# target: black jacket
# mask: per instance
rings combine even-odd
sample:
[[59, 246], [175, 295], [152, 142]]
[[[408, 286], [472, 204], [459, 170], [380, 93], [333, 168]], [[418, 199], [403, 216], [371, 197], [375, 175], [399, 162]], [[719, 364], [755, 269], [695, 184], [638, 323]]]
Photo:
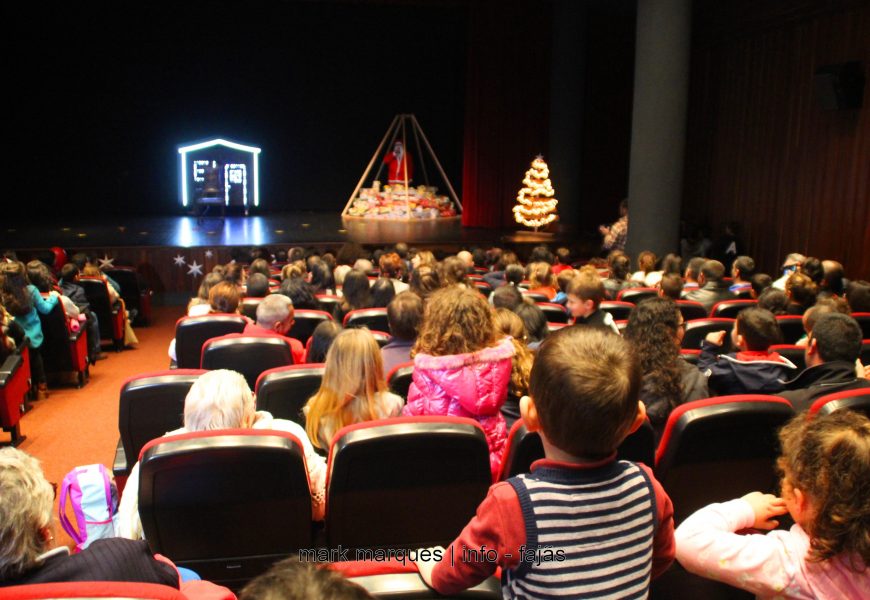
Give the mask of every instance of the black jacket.
[[709, 313], [714, 305], [719, 302], [725, 300], [732, 300], [735, 298], [734, 294], [730, 291], [727, 283], [723, 281], [712, 281], [707, 283], [702, 287], [685, 294], [685, 299], [701, 303]]
[[805, 369], [794, 379], [786, 383], [786, 391], [776, 394], [789, 400], [798, 412], [809, 409], [813, 402], [822, 396], [842, 391], [855, 389], [870, 388], [870, 380], [856, 377], [855, 364], [845, 361], [833, 361]]
[[718, 347], [704, 340], [702, 344], [698, 367], [708, 379], [711, 395], [755, 394], [776, 394], [784, 389], [786, 381], [796, 373], [797, 366], [784, 357], [774, 354], [744, 352], [716, 355]]

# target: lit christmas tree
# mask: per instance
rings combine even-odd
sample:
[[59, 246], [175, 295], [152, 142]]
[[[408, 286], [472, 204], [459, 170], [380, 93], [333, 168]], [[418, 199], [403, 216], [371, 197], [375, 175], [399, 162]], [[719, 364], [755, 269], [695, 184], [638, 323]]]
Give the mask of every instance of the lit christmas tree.
[[556, 208], [558, 201], [554, 196], [554, 191], [549, 176], [549, 169], [543, 157], [539, 155], [533, 161], [523, 180], [523, 187], [517, 194], [517, 204], [513, 209], [516, 222], [528, 227], [533, 227], [535, 232], [541, 227], [548, 225], [557, 219]]

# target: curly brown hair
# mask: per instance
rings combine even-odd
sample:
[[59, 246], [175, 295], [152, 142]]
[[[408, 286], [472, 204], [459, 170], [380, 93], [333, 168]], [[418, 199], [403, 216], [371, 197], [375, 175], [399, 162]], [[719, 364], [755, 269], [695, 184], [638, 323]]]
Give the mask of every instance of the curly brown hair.
[[[810, 539], [809, 561], [820, 562], [841, 554], [846, 557], [853, 571], [864, 570], [870, 563], [870, 503], [866, 502], [870, 494], [870, 420], [862, 414], [849, 410], [841, 410], [831, 414], [809, 419], [800, 414], [782, 428], [779, 435], [782, 451], [778, 466], [782, 474], [784, 487], [790, 485], [803, 491], [809, 498], [814, 510], [812, 521], [805, 526]], [[859, 557], [863, 564], [856, 562]]]
[[518, 398], [528, 394], [529, 388], [530, 375], [534, 360], [533, 354], [526, 345], [528, 337], [523, 321], [517, 314], [506, 308], [500, 308], [495, 311], [494, 321], [496, 328], [500, 333], [511, 336], [515, 351], [512, 361], [512, 368], [508, 392]]
[[492, 308], [478, 292], [455, 286], [440, 289], [429, 296], [425, 306], [423, 321], [419, 335], [413, 349], [412, 356], [421, 353], [437, 356], [460, 354], [474, 352], [496, 344], [499, 336], [496, 332]]
[[673, 299], [659, 297], [653, 297], [640, 302], [630, 313], [624, 336], [631, 346], [639, 362], [646, 390], [656, 396], [667, 398], [671, 408], [677, 407], [682, 397], [682, 382], [679, 364], [679, 348], [677, 342], [677, 330], [680, 325], [680, 314]]

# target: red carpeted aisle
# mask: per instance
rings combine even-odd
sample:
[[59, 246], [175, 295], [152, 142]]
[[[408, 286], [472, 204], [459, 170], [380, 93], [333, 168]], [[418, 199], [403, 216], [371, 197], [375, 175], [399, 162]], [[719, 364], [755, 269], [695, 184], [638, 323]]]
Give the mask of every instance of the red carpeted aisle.
[[102, 462], [110, 471], [118, 438], [118, 401], [120, 386], [131, 375], [168, 368], [167, 346], [174, 335], [174, 323], [184, 312], [183, 306], [154, 307], [153, 324], [135, 329], [139, 342], [138, 347], [118, 353], [107, 351], [108, 358], [91, 367], [89, 382], [80, 389], [70, 386], [51, 388], [49, 398], [32, 403], [33, 409], [23, 416], [20, 429], [27, 439], [18, 447], [38, 458], [49, 481], [60, 483], [64, 475], [75, 466]]

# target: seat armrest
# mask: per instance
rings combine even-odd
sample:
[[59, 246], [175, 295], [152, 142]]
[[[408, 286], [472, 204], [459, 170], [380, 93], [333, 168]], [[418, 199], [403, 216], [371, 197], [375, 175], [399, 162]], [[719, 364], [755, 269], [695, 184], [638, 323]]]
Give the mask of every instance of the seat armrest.
[[119, 437], [116, 449], [113, 464], [113, 473], [116, 477], [129, 475], [130, 467], [128, 463], [122, 441]]
[[22, 358], [20, 354], [11, 354], [0, 366], [0, 387], [3, 387], [14, 375], [23, 362]]

